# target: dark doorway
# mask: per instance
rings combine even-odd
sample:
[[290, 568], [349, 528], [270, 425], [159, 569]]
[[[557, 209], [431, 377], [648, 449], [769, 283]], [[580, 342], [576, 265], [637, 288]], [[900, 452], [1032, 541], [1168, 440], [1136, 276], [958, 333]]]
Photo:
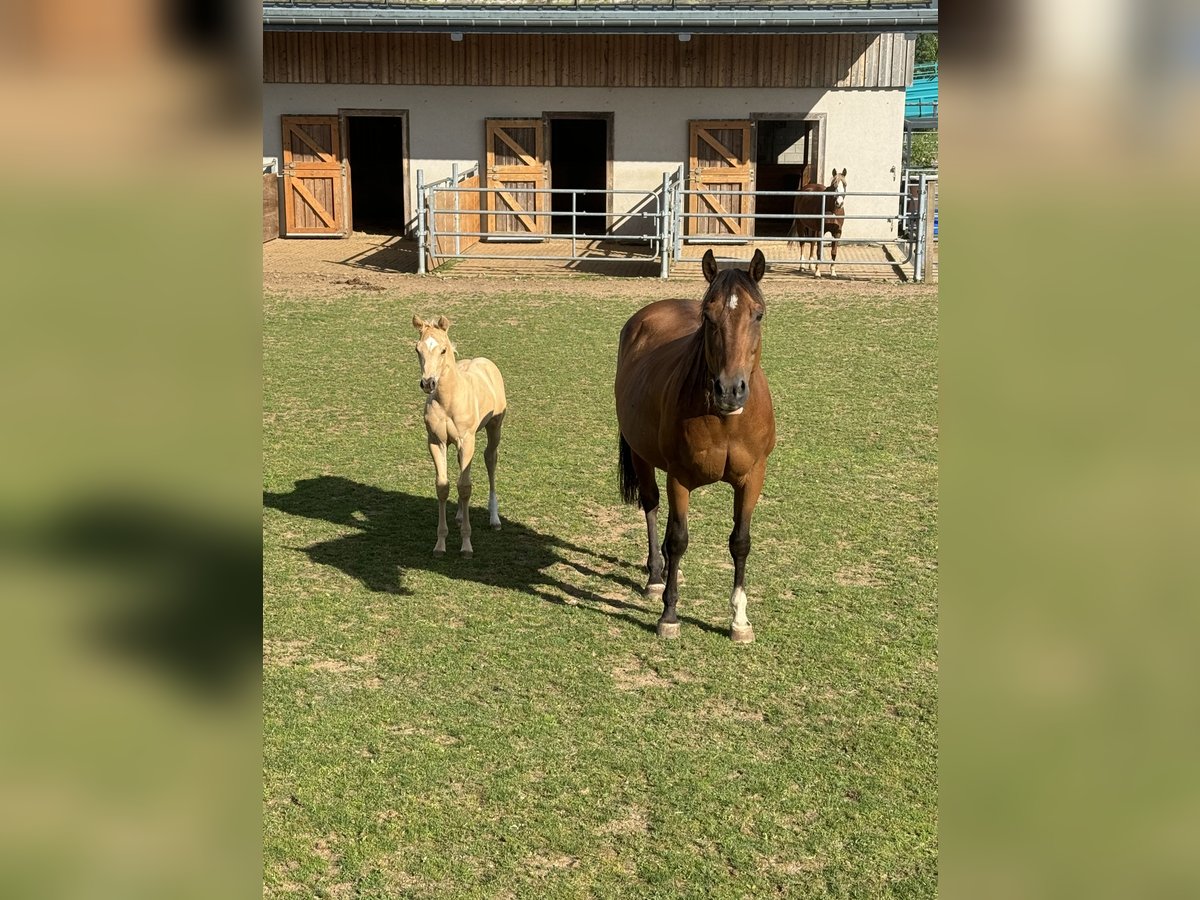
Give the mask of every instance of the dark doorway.
[[347, 116], [347, 156], [350, 166], [350, 186], [353, 226], [354, 230], [393, 234], [403, 233], [405, 228], [404, 179], [404, 145], [403, 118], [399, 116], [355, 116]]
[[[555, 189], [594, 190], [604, 191], [608, 186], [608, 118], [552, 118], [550, 122], [550, 155], [551, 187]], [[606, 230], [607, 196], [603, 193], [576, 195], [575, 211], [589, 215], [577, 215], [573, 225], [571, 213], [572, 196], [568, 194], [551, 194], [552, 229], [555, 234], [603, 234]]]
[[[819, 180], [818, 163], [819, 122], [808, 120], [758, 120], [757, 125], [756, 170], [756, 191], [796, 191], [802, 182], [812, 183]], [[783, 196], [758, 196], [756, 200], [756, 213], [787, 216], [793, 212], [794, 198]], [[779, 219], [763, 218], [756, 221], [756, 233], [765, 236], [787, 235], [792, 221], [786, 218]]]

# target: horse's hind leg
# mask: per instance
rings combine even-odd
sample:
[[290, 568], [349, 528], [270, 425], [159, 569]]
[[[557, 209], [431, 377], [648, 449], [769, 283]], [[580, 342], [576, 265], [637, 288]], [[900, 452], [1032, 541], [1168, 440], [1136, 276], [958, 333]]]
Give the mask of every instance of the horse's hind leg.
[[490, 527], [498, 531], [501, 527], [501, 522], [498, 512], [498, 500], [495, 477], [498, 449], [501, 439], [504, 414], [502, 413], [490, 420], [486, 427], [488, 442], [485, 451], [485, 460], [489, 481], [489, 499], [488, 506]]
[[639, 501], [645, 516], [648, 541], [648, 555], [646, 567], [648, 578], [645, 590], [646, 597], [657, 598], [662, 596], [665, 590], [664, 573], [664, 560], [659, 547], [657, 531], [657, 517], [660, 500], [660, 495], [654, 467], [636, 454], [632, 454], [632, 459], [639, 483]]
[[658, 636], [664, 638], [673, 638], [679, 636], [679, 623], [676, 611], [678, 596], [678, 579], [679, 565], [688, 545], [687, 519], [690, 496], [690, 491], [668, 472], [667, 487], [669, 510], [664, 548], [666, 552], [667, 580], [664, 595], [664, 608], [656, 629]]

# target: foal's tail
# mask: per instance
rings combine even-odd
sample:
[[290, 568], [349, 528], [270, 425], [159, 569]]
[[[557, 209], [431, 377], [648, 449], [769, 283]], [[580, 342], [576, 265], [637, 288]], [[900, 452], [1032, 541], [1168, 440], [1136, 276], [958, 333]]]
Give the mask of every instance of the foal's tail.
[[640, 496], [639, 482], [633, 462], [633, 455], [630, 446], [622, 435], [619, 439], [619, 483], [623, 501], [628, 504], [635, 504], [639, 502]]

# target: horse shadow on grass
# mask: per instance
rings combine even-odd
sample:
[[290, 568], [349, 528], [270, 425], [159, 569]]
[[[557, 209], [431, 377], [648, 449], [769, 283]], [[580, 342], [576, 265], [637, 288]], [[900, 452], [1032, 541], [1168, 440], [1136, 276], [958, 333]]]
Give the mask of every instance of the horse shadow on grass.
[[[404, 575], [411, 570], [434, 572], [453, 579], [530, 594], [543, 601], [621, 619], [653, 634], [658, 613], [656, 604], [643, 605], [614, 597], [618, 591], [641, 598], [642, 584], [628, 573], [641, 577], [641, 567], [599, 551], [588, 549], [502, 516], [502, 530], [494, 531], [488, 526], [486, 508], [472, 508], [474, 558], [464, 559], [457, 552], [459, 537], [456, 525], [451, 522], [445, 557], [432, 555], [438, 512], [436, 498], [386, 490], [338, 476], [321, 476], [297, 481], [290, 493], [263, 493], [264, 506], [288, 514], [355, 529], [352, 533], [293, 550], [304, 553], [312, 562], [340, 570], [373, 591], [400, 596], [412, 596]], [[562, 577], [566, 567], [589, 579], [607, 582], [613, 588], [604, 596]], [[705, 621], [680, 618], [699, 628], [717, 633], [724, 632]], [[452, 501], [447, 507], [448, 520], [455, 512]]]

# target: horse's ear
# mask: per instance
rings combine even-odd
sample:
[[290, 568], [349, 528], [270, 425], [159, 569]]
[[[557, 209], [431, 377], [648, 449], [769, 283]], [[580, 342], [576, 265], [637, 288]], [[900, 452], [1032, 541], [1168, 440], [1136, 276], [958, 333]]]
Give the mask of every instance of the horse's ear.
[[426, 327], [427, 323], [422, 319], [418, 316], [414, 314], [412, 320], [412, 324], [415, 329], [419, 331]]
[[845, 168], [844, 167], [841, 173], [842, 177], [845, 178], [847, 174], [847, 169]]
[[834, 179], [836, 179], [838, 175], [836, 168], [832, 171], [832, 176], [830, 176]]
[[447, 332], [451, 324], [451, 322], [445, 315], [440, 315], [437, 321], [437, 328]]
[[766, 261], [761, 249], [756, 249], [751, 261], [748, 273], [751, 279], [756, 282], [759, 282], [765, 274]]
[[706, 252], [702, 260], [702, 269], [704, 276], [709, 283], [713, 281], [718, 273], [718, 267], [713, 252], [710, 248]]

